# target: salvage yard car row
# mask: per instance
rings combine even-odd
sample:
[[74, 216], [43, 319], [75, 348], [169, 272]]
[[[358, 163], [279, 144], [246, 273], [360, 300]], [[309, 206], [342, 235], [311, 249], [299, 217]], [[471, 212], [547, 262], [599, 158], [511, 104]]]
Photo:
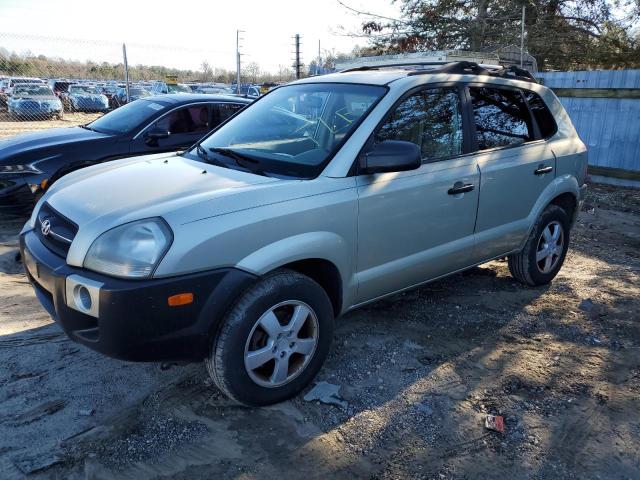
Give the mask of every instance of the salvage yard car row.
[[241, 85], [240, 90], [236, 86], [217, 83], [200, 83], [184, 84], [175, 82], [159, 81], [150, 82], [142, 81], [129, 84], [128, 92], [125, 84], [113, 81], [101, 82], [87, 80], [53, 79], [46, 80], [30, 77], [0, 77], [0, 107], [6, 107], [11, 120], [63, 118], [65, 112], [107, 112], [135, 100], [153, 95], [187, 93], [227, 95], [238, 95], [247, 98], [257, 98], [265, 89], [254, 85]]

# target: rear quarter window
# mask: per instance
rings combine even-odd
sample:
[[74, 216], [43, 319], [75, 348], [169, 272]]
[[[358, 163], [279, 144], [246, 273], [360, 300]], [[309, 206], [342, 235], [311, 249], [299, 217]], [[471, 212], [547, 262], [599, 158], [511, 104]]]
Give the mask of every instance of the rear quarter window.
[[542, 138], [548, 138], [554, 135], [557, 131], [557, 125], [553, 116], [546, 104], [537, 93], [530, 91], [523, 91], [524, 95], [538, 126]]

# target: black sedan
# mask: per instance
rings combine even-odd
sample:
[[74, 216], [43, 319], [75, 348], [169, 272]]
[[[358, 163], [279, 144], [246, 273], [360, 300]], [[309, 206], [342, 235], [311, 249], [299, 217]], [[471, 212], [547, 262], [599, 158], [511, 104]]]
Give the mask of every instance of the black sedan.
[[170, 94], [139, 99], [109, 113], [86, 125], [64, 128], [45, 130], [13, 137], [0, 141], [0, 212], [18, 214], [30, 210], [40, 194], [59, 178], [69, 172], [98, 163], [130, 156], [181, 150], [190, 146], [222, 122], [251, 102], [242, 98], [220, 95]]

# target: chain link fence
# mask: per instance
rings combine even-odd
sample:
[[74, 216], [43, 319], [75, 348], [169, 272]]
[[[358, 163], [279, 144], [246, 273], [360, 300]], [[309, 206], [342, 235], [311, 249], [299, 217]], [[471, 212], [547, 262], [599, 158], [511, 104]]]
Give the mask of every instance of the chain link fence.
[[[175, 92], [215, 94], [237, 93], [236, 72], [215, 66], [215, 59], [228, 58], [233, 66], [236, 51], [225, 51], [152, 45], [126, 44], [127, 69], [125, 69], [125, 51], [122, 43], [80, 40], [0, 33], [0, 138], [36, 130], [84, 124], [133, 100], [150, 95]], [[290, 80], [293, 76], [293, 68], [283, 67], [275, 74], [262, 73], [257, 62], [243, 64], [240, 94], [260, 94], [260, 84], [276, 83]], [[128, 90], [126, 82], [128, 72]]]

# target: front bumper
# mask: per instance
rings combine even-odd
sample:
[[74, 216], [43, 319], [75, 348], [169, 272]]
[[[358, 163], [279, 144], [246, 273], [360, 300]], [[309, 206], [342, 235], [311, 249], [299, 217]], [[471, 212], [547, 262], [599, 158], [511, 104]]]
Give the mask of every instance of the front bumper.
[[62, 109], [35, 108], [27, 108], [23, 109], [15, 109], [10, 112], [14, 117], [19, 118], [31, 119], [50, 118], [62, 114]]
[[[46, 174], [35, 174], [33, 175], [11, 176], [4, 176], [0, 175], [0, 214], [11, 215], [23, 215], [31, 212], [37, 199], [36, 194], [42, 181], [48, 178]], [[35, 192], [31, 189], [31, 185], [37, 186]]]
[[[64, 259], [47, 249], [32, 229], [20, 236], [20, 248], [27, 276], [41, 304], [71, 339], [111, 357], [133, 361], [200, 361], [208, 354], [211, 337], [215, 332], [221, 318], [242, 291], [254, 282], [255, 276], [235, 268], [226, 268], [169, 278], [142, 280], [121, 280], [67, 265]], [[99, 285], [97, 318], [67, 306], [67, 279], [71, 276], [74, 281], [85, 279], [88, 284]], [[193, 293], [194, 303], [175, 307], [168, 306], [168, 296], [188, 292]]]

